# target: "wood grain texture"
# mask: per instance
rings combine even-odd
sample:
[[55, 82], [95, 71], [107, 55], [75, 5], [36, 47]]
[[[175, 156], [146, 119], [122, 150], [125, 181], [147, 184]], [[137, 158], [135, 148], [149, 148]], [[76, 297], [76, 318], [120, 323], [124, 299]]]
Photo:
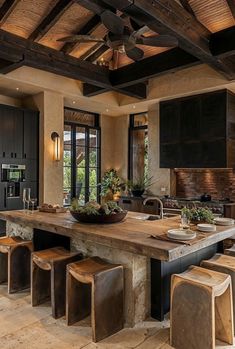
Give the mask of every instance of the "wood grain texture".
[[185, 349], [191, 348], [194, 349], [198, 348], [203, 349], [214, 349], [216, 338], [229, 344], [233, 344], [233, 337], [234, 333], [233, 328], [232, 296], [231, 279], [229, 275], [199, 267], [193, 266], [183, 273], [173, 275], [172, 279], [171, 302], [171, 345], [176, 348]]
[[144, 221], [134, 218], [142, 213], [128, 213], [127, 218], [122, 222], [110, 225], [82, 224], [75, 221], [69, 213], [63, 213], [57, 214], [36, 212], [32, 215], [25, 214], [23, 211], [0, 211], [0, 217], [1, 219], [31, 227], [70, 237], [76, 240], [76, 238], [94, 242], [106, 246], [116, 248], [133, 253], [167, 261], [174, 260], [211, 245], [230, 237], [235, 234], [235, 226], [226, 227], [218, 226], [215, 234], [209, 236], [205, 232], [205, 238], [198, 241], [196, 239], [194, 244], [190, 246], [183, 245], [176, 242], [171, 242], [156, 240], [149, 237], [153, 235], [161, 234], [170, 229], [178, 228], [180, 223], [179, 217], [155, 221]]

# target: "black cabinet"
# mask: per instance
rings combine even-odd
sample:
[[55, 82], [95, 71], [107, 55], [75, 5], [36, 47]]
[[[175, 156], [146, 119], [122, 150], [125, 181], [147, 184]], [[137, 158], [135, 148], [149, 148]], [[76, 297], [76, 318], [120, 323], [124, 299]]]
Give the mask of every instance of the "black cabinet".
[[235, 96], [227, 90], [223, 90], [210, 93], [187, 97], [160, 103], [160, 167], [165, 168], [212, 168], [235, 167]]
[[38, 136], [38, 124], [39, 122], [38, 113], [34, 111], [26, 110], [24, 112], [24, 118], [23, 125], [24, 133], [23, 131], [24, 136], [23, 141], [23, 158], [28, 159], [37, 159], [38, 155], [38, 141], [39, 143]]
[[15, 108], [10, 106], [0, 105], [0, 133], [1, 143], [0, 152], [0, 156], [4, 158], [22, 158], [23, 150], [23, 110]]
[[8, 198], [6, 195], [6, 191], [7, 183], [0, 180], [0, 210], [23, 209], [22, 196], [23, 187], [30, 187], [31, 189], [32, 197], [38, 198], [38, 164], [39, 122], [39, 113], [35, 111], [3, 105], [0, 105], [0, 171], [2, 164], [8, 164], [25, 165], [25, 182], [20, 183], [20, 197], [12, 197]]

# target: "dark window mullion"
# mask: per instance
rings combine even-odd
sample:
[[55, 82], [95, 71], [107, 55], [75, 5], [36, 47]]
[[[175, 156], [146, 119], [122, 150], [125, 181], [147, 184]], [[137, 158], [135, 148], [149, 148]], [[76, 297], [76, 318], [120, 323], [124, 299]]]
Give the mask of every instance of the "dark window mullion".
[[85, 175], [85, 201], [89, 201], [89, 137], [90, 135], [89, 128], [86, 127], [85, 132], [85, 168], [86, 166]]
[[76, 197], [76, 180], [77, 182], [76, 173], [76, 125], [72, 125], [71, 127], [72, 129], [72, 162], [71, 160], [72, 166], [72, 184], [71, 189], [72, 197]]

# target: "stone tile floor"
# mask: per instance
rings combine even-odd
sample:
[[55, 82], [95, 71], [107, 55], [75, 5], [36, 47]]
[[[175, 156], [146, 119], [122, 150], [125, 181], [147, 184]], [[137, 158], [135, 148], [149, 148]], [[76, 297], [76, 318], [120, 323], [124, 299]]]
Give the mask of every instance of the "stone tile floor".
[[[73, 326], [67, 327], [64, 318], [55, 321], [51, 316], [50, 304], [32, 308], [30, 304], [30, 296], [26, 291], [8, 296], [6, 286], [0, 285], [0, 348], [3, 349], [95, 349], [130, 349], [134, 348], [143, 349], [169, 349], [173, 348], [169, 344], [169, 321], [159, 322], [151, 320], [138, 325], [132, 329], [125, 329], [114, 335], [98, 343], [93, 343], [91, 339], [91, 330], [88, 319]], [[235, 346], [227, 346], [217, 343], [217, 349], [235, 348]]]

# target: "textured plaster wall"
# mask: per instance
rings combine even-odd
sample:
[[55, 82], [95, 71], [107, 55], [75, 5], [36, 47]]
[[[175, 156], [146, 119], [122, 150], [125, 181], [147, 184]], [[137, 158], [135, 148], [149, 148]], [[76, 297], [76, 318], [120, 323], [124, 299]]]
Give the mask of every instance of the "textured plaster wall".
[[115, 117], [108, 116], [103, 114], [101, 117], [101, 168], [102, 174], [106, 171], [112, 168], [115, 168], [123, 179], [127, 179], [128, 157], [128, 135], [129, 121], [129, 117], [126, 115]]
[[[45, 202], [63, 204], [63, 141], [64, 115], [64, 107], [63, 96], [53, 92], [46, 91], [26, 99], [24, 102], [25, 106], [36, 109], [40, 111], [39, 157], [39, 199], [40, 203]], [[53, 158], [53, 142], [51, 139], [51, 133], [55, 131], [60, 135], [61, 141], [61, 160], [57, 162]]]

